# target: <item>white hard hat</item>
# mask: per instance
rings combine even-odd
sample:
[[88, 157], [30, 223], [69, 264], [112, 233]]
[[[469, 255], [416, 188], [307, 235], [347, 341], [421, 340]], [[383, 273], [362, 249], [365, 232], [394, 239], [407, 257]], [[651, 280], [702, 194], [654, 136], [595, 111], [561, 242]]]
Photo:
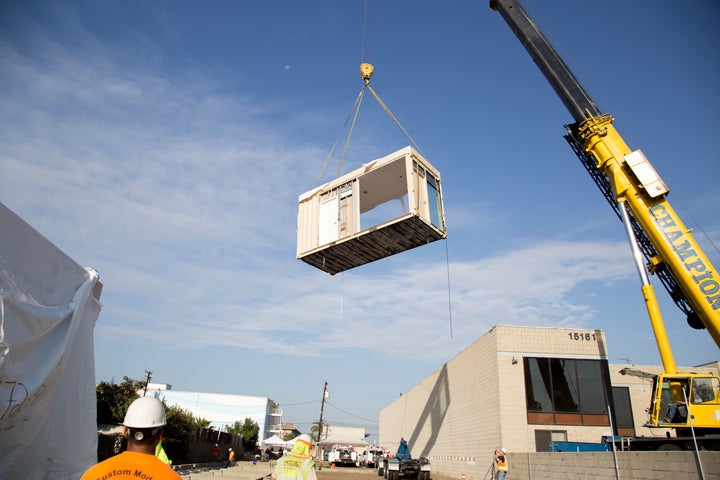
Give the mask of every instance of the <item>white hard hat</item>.
[[128, 409], [122, 425], [132, 428], [152, 428], [164, 426], [167, 422], [164, 408], [161, 402], [157, 398], [151, 397], [141, 397], [132, 402]]
[[506, 449], [504, 448], [499, 449], [504, 453], [507, 453]]
[[311, 437], [307, 434], [302, 434], [296, 439], [298, 440], [306, 443], [312, 446], [312, 441]]

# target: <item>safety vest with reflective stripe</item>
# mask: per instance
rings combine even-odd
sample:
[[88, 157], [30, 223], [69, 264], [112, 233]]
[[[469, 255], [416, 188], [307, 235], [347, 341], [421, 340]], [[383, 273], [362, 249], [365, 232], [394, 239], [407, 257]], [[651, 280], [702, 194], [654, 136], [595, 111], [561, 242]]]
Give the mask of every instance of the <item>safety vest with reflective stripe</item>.
[[305, 457], [300, 457], [290, 454], [280, 458], [277, 463], [275, 470], [275, 480], [308, 480], [308, 474], [314, 467], [314, 462], [311, 458]]
[[508, 467], [506, 458], [503, 454], [503, 456], [498, 456], [496, 459], [497, 467], [497, 471], [502, 472], [506, 472], [508, 471]]

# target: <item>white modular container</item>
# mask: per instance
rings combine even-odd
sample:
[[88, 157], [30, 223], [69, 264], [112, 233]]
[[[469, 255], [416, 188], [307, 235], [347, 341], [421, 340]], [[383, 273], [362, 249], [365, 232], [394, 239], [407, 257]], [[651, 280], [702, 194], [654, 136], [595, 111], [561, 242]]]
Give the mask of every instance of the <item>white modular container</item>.
[[297, 258], [333, 275], [337, 273], [447, 237], [439, 172], [413, 148], [406, 147], [387, 156], [373, 161], [354, 171], [299, 196]]

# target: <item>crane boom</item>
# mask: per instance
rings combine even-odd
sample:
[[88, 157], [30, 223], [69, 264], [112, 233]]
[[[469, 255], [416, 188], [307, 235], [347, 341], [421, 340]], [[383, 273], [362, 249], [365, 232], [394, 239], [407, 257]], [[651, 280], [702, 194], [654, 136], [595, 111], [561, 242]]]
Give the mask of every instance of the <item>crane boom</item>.
[[[695, 328], [705, 328], [720, 348], [720, 276], [665, 197], [669, 190], [640, 150], [631, 151], [612, 123], [614, 118], [607, 114], [601, 114], [597, 106], [541, 31], [516, 0], [490, 0], [490, 7], [499, 12], [536, 63], [574, 119], [574, 123], [565, 126], [568, 132], [566, 138], [595, 182], [619, 216], [618, 202], [624, 203], [629, 211], [631, 225], [651, 273], [655, 274], [668, 291], [672, 299], [687, 316], [689, 324]], [[656, 333], [656, 339], [663, 355], [660, 343], [667, 344], [667, 338], [658, 338]]]

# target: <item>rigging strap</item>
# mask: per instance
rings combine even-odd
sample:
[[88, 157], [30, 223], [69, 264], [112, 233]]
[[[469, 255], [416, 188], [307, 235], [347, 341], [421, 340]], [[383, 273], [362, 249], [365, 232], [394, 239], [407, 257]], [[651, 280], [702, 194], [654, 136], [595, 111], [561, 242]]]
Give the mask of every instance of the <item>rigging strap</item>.
[[423, 156], [425, 155], [411, 136], [369, 83], [374, 70], [374, 65], [367, 63], [360, 64], [360, 73], [364, 83], [343, 125], [341, 132], [336, 139], [317, 176], [312, 188], [317, 186], [320, 179], [329, 161], [332, 156], [339, 141], [343, 130], [347, 127], [349, 121], [352, 117], [352, 122], [350, 126], [336, 174], [336, 178], [339, 178], [342, 166], [359, 113], [359, 111], [366, 89], [370, 91], [378, 103], [416, 150]]

